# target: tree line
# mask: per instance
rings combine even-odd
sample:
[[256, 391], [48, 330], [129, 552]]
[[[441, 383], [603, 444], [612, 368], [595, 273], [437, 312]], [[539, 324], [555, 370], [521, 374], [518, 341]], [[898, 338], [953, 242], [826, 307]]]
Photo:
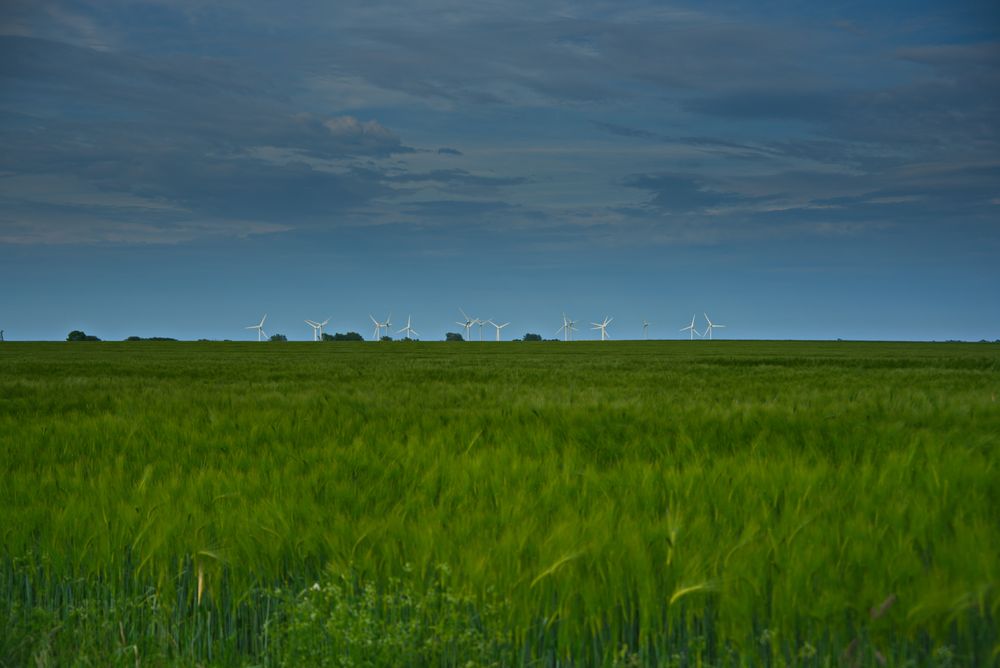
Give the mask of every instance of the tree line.
[[[322, 341], [365, 341], [361, 334], [352, 331], [346, 333], [322, 334]], [[73, 330], [68, 334], [66, 341], [76, 342], [81, 341], [102, 341], [99, 337], [87, 334], [81, 330]], [[154, 336], [150, 337], [129, 336], [124, 341], [179, 341], [175, 338]], [[512, 341], [543, 341], [542, 337], [535, 333], [527, 333], [521, 338], [516, 338]], [[453, 332], [446, 332], [445, 341], [461, 342], [465, 340], [461, 333]], [[280, 334], [274, 334], [269, 337], [269, 341], [276, 342], [287, 342], [287, 336]], [[382, 336], [380, 341], [394, 341], [391, 336]], [[199, 341], [208, 341], [208, 339], [199, 339]], [[559, 339], [547, 339], [554, 342]], [[412, 340], [406, 338], [401, 340]]]

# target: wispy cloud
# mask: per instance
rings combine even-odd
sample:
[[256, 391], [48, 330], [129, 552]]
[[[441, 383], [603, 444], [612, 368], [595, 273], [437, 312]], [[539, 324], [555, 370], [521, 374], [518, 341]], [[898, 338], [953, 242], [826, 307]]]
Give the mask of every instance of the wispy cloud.
[[384, 223], [458, 225], [462, 215], [507, 220], [510, 234], [570, 229], [615, 227], [618, 239], [638, 239], [655, 226], [670, 243], [699, 236], [677, 231], [680, 221], [717, 239], [791, 224], [791, 211], [809, 223], [818, 211], [836, 211], [848, 227], [875, 218], [921, 220], [950, 211], [955, 224], [978, 225], [1000, 182], [994, 163], [1000, 147], [1000, 41], [981, 29], [974, 39], [955, 34], [901, 33], [886, 16], [770, 15], [737, 4], [711, 9], [629, 2], [609, 7], [601, 2], [483, 5], [437, 0], [412, 3], [302, 3], [292, 13], [256, 0], [207, 6], [200, 2], [74, 3], [7, 2], [0, 14], [0, 118], [2, 239], [63, 239], [161, 239], [166, 244], [220, 234], [254, 234]]

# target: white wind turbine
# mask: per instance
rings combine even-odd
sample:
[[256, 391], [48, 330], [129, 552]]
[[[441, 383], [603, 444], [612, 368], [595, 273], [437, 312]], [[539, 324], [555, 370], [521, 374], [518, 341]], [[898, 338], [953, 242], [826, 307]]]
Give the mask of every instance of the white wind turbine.
[[644, 340], [648, 340], [648, 328], [650, 324], [647, 320], [643, 319], [642, 323], [643, 335]]
[[705, 332], [701, 336], [706, 336], [712, 341], [712, 330], [716, 328], [725, 328], [725, 325], [713, 324], [705, 312], [703, 314], [707, 323]]
[[327, 318], [326, 320], [320, 323], [309, 320], [305, 320], [306, 324], [313, 328], [313, 341], [322, 341], [322, 331], [323, 329], [328, 323], [331, 318]]
[[467, 341], [472, 339], [470, 336], [471, 328], [479, 322], [475, 319], [471, 318], [459, 307], [460, 312], [461, 312], [465, 322], [460, 322], [456, 321], [456, 323], [463, 327], [465, 330], [465, 338]]
[[391, 312], [384, 322], [380, 322], [374, 318], [374, 316], [370, 314], [370, 318], [375, 325], [374, 334], [374, 340], [379, 341], [381, 340], [381, 331], [384, 330], [388, 331], [391, 324]]
[[259, 343], [267, 336], [263, 329], [263, 325], [268, 314], [264, 314], [259, 324], [245, 327], [245, 329], [252, 329], [257, 330]]
[[686, 331], [690, 331], [690, 338], [692, 341], [695, 335], [702, 336], [695, 328], [695, 320], [696, 316], [694, 314], [692, 317], [691, 323], [687, 326], [680, 329], [681, 332]]
[[507, 322], [502, 324], [498, 324], [491, 320], [487, 322], [492, 325], [496, 328], [496, 341], [499, 342], [501, 341], [501, 335], [500, 330], [505, 327], [511, 323]]
[[613, 317], [605, 317], [602, 323], [592, 323], [592, 329], [599, 329], [601, 332], [601, 340], [604, 341], [611, 337], [607, 333], [607, 328], [609, 324], [613, 321]]
[[568, 341], [572, 340], [572, 332], [578, 329], [575, 327], [576, 321], [568, 318], [564, 312], [562, 315], [563, 321], [563, 326], [558, 329], [556, 333], [558, 335], [561, 331], [564, 337], [564, 341]]
[[397, 331], [397, 333], [406, 333], [406, 338], [411, 339], [415, 336], [420, 336], [416, 331], [412, 329], [411, 324], [411, 318], [408, 314], [407, 323], [405, 327]]

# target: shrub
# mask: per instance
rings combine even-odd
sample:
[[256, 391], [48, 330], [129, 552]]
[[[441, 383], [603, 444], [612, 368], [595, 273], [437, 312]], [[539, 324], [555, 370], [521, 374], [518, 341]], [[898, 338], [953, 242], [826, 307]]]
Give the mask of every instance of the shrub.
[[68, 335], [66, 341], [101, 341], [98, 337], [92, 335], [88, 335], [84, 332], [79, 330], [72, 330]]

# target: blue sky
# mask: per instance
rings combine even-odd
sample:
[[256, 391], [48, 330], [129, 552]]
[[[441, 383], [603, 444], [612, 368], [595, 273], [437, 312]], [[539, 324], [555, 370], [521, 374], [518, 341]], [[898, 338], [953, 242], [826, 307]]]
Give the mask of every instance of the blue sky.
[[116, 340], [130, 335], [250, 339], [244, 328], [267, 311], [269, 329], [299, 340], [312, 336], [302, 320], [332, 317], [328, 331], [370, 331], [369, 312], [403, 325], [409, 312], [423, 339], [442, 339], [462, 309], [513, 323], [504, 333], [555, 335], [563, 310], [582, 323], [613, 316], [612, 337], [637, 338], [645, 317], [655, 338], [676, 338], [693, 313], [707, 311], [727, 338], [998, 339], [1000, 328], [1000, 11], [995, 2], [797, 3], [538, 2], [258, 2], [12, 0], [0, 5], [0, 323], [7, 339], [62, 339], [71, 328]]

